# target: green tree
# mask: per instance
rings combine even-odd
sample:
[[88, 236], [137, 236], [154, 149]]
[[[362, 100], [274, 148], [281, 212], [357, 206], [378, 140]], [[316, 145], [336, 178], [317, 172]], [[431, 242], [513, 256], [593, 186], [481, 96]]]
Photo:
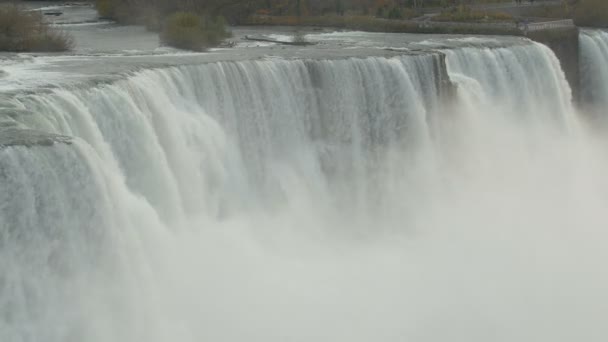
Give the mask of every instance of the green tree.
[[336, 14], [339, 15], [344, 15], [344, 5], [342, 0], [336, 0]]

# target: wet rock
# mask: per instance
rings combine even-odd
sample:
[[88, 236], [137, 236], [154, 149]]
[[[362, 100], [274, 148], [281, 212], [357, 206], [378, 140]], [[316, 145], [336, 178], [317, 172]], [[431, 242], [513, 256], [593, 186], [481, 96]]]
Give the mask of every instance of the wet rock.
[[13, 127], [4, 127], [0, 126], [0, 149], [8, 147], [19, 146], [31, 147], [36, 146], [52, 146], [58, 143], [65, 144], [70, 144], [73, 142], [71, 137], [29, 129], [24, 129]]

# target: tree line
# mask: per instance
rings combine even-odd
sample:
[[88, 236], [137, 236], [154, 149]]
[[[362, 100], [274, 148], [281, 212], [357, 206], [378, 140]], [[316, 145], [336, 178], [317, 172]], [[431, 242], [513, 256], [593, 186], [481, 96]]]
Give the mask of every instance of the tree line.
[[349, 12], [360, 14], [375, 14], [379, 9], [388, 10], [395, 8], [415, 8], [425, 6], [447, 6], [462, 2], [471, 3], [476, 1], [470, 0], [97, 0], [97, 7], [102, 15], [123, 22], [134, 22], [153, 15], [164, 16], [177, 11], [191, 12], [213, 16], [222, 16], [233, 24], [238, 24], [253, 13], [275, 15], [313, 16], [317, 15], [334, 14], [343, 15]]

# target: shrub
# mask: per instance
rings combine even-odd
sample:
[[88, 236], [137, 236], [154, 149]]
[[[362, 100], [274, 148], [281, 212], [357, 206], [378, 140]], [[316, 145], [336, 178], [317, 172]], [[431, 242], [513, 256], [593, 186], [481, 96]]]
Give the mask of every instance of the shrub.
[[114, 18], [114, 14], [116, 6], [116, 5], [115, 1], [111, 0], [97, 0], [95, 4], [95, 6], [97, 10], [100, 17], [105, 18]]
[[224, 39], [229, 37], [230, 33], [226, 29], [226, 23], [224, 19], [220, 17], [214, 18], [200, 16], [194, 13], [186, 12], [178, 12], [171, 15], [166, 19], [161, 35], [161, 40], [163, 44], [183, 49], [198, 51], [202, 51], [210, 47], [219, 45]]
[[467, 7], [460, 7], [455, 10], [441, 12], [439, 15], [433, 18], [434, 21], [455, 22], [469, 22], [492, 21], [510, 21], [514, 19], [510, 14], [498, 12], [487, 12], [474, 11]]
[[23, 52], [55, 52], [66, 51], [72, 48], [73, 44], [72, 38], [64, 32], [55, 29], [45, 22], [43, 16], [39, 12], [33, 11], [25, 11], [14, 5], [5, 5], [0, 7], [0, 51]]
[[403, 16], [399, 8], [395, 7], [394, 7], [389, 11], [388, 15], [388, 19], [403, 19]]
[[[142, 10], [134, 11], [133, 6], [129, 1], [121, 0], [96, 0], [95, 5], [99, 15], [102, 18], [114, 20], [120, 23], [127, 24], [137, 24], [142, 22]], [[149, 7], [144, 7], [144, 9], [149, 9]]]
[[608, 1], [604, 0], [580, 0], [575, 9], [574, 14], [574, 19], [577, 25], [582, 26], [604, 27], [608, 27]]

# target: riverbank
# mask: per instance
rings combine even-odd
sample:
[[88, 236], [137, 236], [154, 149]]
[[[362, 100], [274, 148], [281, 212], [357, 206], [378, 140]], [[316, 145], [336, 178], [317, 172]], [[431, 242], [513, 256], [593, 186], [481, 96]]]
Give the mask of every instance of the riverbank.
[[520, 35], [520, 32], [515, 25], [472, 23], [459, 23], [406, 20], [395, 20], [371, 17], [372, 16], [335, 16], [314, 16], [306, 17], [278, 16], [253, 16], [244, 24], [254, 26], [295, 26], [324, 27], [372, 32], [403, 33], [440, 34], [479, 34], [502, 35]]
[[476, 22], [457, 22], [422, 20], [395, 20], [379, 18], [368, 16], [325, 16], [305, 17], [275, 16], [253, 16], [244, 24], [252, 26], [296, 26], [319, 27], [365, 31], [370, 32], [405, 33], [436, 34], [468, 34], [491, 35], [504, 35], [525, 36], [532, 31], [551, 31], [557, 29], [568, 29], [575, 28], [574, 22], [570, 20], [559, 20], [538, 18], [534, 19], [486, 22], [482, 21]]

